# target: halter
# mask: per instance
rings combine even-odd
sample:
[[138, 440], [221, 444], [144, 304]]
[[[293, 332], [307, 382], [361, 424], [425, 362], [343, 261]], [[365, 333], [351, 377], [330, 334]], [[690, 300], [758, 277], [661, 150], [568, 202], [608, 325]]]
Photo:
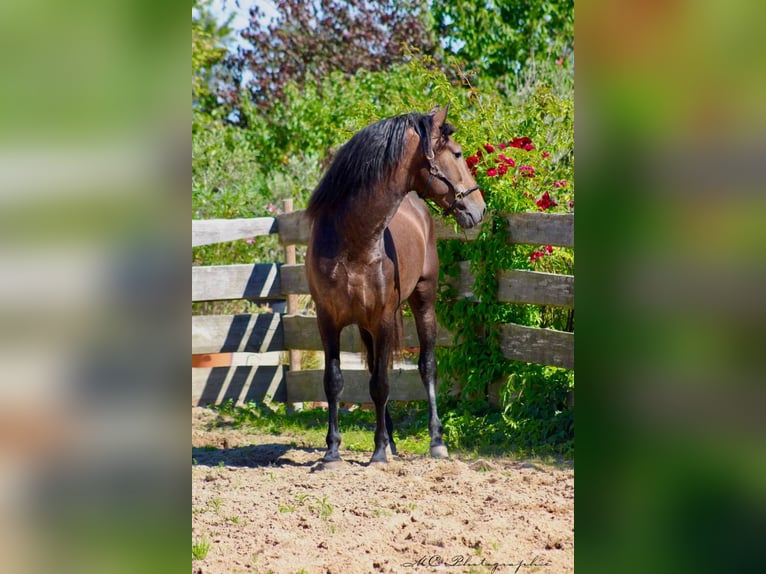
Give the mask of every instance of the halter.
[[430, 174], [425, 187], [425, 191], [429, 188], [432, 179], [435, 177], [445, 183], [452, 192], [455, 198], [449, 207], [443, 210], [442, 216], [445, 217], [451, 214], [455, 209], [460, 201], [475, 191], [479, 189], [478, 185], [472, 187], [463, 191], [457, 191], [454, 185], [449, 179], [435, 163], [434, 158], [435, 156], [433, 150], [429, 150], [429, 153], [426, 154], [426, 158], [429, 162], [430, 168], [429, 170]]

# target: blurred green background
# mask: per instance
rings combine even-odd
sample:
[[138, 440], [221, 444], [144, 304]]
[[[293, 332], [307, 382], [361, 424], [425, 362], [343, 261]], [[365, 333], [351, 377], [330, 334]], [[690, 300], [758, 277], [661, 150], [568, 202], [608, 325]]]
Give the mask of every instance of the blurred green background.
[[[761, 540], [766, 529], [764, 339], [764, 180], [766, 79], [762, 66], [764, 6], [761, 2], [578, 2], [576, 9], [576, 146], [580, 194], [576, 224], [578, 275], [576, 523], [576, 567], [583, 572], [762, 572]], [[4, 78], [0, 107], [0, 181], [2, 393], [2, 531], [9, 571], [156, 572], [188, 569], [188, 345], [189, 115], [187, 5], [127, 2], [5, 3], [0, 8], [0, 41]]]

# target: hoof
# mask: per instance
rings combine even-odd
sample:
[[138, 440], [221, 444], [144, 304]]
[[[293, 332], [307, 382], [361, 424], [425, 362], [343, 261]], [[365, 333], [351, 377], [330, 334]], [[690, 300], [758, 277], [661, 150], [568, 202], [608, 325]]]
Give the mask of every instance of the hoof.
[[387, 464], [388, 462], [385, 452], [381, 455], [374, 455], [371, 459], [369, 464], [372, 465]]
[[430, 453], [433, 458], [448, 458], [448, 448], [444, 445], [437, 445], [430, 448]]

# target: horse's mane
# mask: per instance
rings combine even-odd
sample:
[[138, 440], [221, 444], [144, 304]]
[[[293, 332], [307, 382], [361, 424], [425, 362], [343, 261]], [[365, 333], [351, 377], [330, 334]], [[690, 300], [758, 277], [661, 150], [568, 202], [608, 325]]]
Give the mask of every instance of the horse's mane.
[[[433, 116], [428, 114], [410, 113], [381, 120], [362, 129], [340, 148], [312, 195], [307, 206], [307, 214], [312, 220], [323, 214], [336, 212], [341, 205], [372, 190], [378, 184], [391, 176], [393, 169], [402, 158], [405, 147], [405, 131], [410, 127], [414, 128], [423, 142], [424, 151], [430, 148], [430, 135], [433, 124]], [[445, 137], [454, 132], [454, 127], [446, 123], [442, 128], [442, 133]]]

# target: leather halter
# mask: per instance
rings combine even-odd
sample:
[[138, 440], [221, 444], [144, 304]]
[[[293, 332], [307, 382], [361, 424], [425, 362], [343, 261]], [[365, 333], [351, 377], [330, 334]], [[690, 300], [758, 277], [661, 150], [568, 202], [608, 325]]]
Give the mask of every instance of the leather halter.
[[445, 183], [449, 189], [454, 195], [454, 200], [449, 207], [443, 210], [442, 215], [445, 217], [451, 214], [456, 208], [461, 200], [480, 188], [477, 185], [463, 191], [457, 191], [454, 185], [438, 166], [434, 161], [435, 156], [433, 150], [429, 150], [426, 156], [430, 166], [429, 170], [430, 174], [425, 187], [424, 191], [428, 189], [431, 183], [431, 180], [435, 177]]

